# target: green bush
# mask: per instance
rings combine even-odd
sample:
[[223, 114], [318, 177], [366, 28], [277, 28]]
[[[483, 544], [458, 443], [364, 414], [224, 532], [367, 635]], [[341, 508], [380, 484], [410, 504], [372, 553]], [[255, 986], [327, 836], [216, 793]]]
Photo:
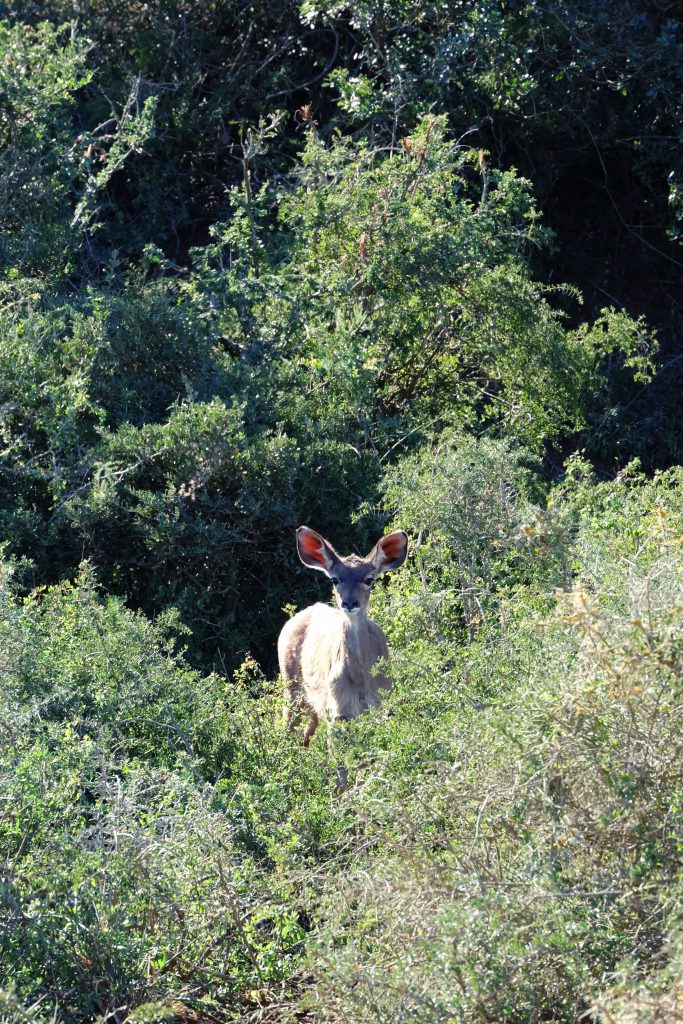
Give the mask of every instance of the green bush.
[[[567, 545], [574, 579], [552, 598], [543, 563], [540, 580], [521, 581], [470, 643], [455, 649], [446, 631], [404, 648], [411, 619], [421, 629], [409, 591], [421, 588], [419, 551], [408, 581], [393, 581], [382, 617], [396, 648], [397, 693], [372, 717], [355, 721], [344, 736], [355, 785], [345, 799], [365, 826], [358, 857], [342, 882], [323, 894], [322, 927], [311, 945], [310, 964], [316, 975], [316, 1010], [322, 1020], [525, 1021], [530, 1018], [575, 1021], [597, 1001], [620, 1006], [640, 997], [634, 980], [620, 992], [608, 993], [615, 970], [627, 962], [630, 980], [660, 969], [680, 897], [680, 779], [674, 768], [682, 754], [677, 718], [681, 672], [681, 473], [664, 475], [652, 483], [636, 473], [597, 487], [578, 466], [521, 543], [543, 556], [543, 545]], [[405, 483], [406, 505], [431, 508], [423, 476]], [[446, 528], [433, 516], [431, 527], [442, 538]], [[491, 459], [484, 446], [482, 465]]]
[[[596, 483], [587, 464], [573, 459], [561, 485], [539, 489], [533, 459], [508, 443], [456, 435], [405, 460], [387, 480], [386, 498], [399, 523], [422, 534], [408, 565], [374, 593], [374, 614], [389, 634], [395, 690], [373, 713], [318, 733], [309, 751], [284, 730], [281, 698], [252, 660], [231, 677], [198, 675], [173, 648], [177, 621], [153, 623], [98, 594], [89, 574], [21, 599], [6, 591], [0, 611], [3, 657], [0, 849], [6, 866], [0, 896], [3, 996], [18, 1021], [44, 1010], [74, 1022], [121, 1009], [123, 1015], [206, 1013], [224, 1021], [313, 1012], [319, 1020], [527, 1021], [530, 1016], [574, 1023], [594, 1005], [627, 1015], [653, 993], [666, 1006], [676, 960], [673, 927], [680, 904], [680, 706], [683, 492], [679, 470], [648, 479], [634, 467], [612, 482]], [[334, 779], [340, 760], [348, 770], [349, 790], [336, 796]], [[228, 409], [212, 409], [223, 437]], [[177, 430], [195, 410], [178, 408]], [[471, 616], [467, 596], [477, 596], [478, 617]]]
[[[13, 1024], [416, 1021], [422, 1024], [674, 1020], [680, 992], [683, 477], [673, 462], [681, 449], [676, 262], [680, 159], [675, 153], [682, 61], [673, 5], [474, 2], [280, 0], [265, 6], [195, 2], [7, 0], [0, 29], [0, 594], [0, 1020]], [[394, 689], [372, 713], [319, 728], [308, 750], [285, 725], [274, 641], [288, 613], [330, 593], [328, 581], [297, 562], [293, 530], [307, 521], [343, 551], [366, 552], [389, 522], [411, 534], [409, 562], [373, 589], [372, 613], [389, 637]]]
[[[152, 614], [174, 605], [192, 630], [193, 656], [203, 664], [237, 665], [248, 649], [269, 666], [283, 605], [301, 600], [314, 586], [293, 575], [292, 530], [309, 520], [343, 546], [370, 546], [370, 519], [349, 531], [350, 515], [377, 495], [384, 461], [446, 424], [492, 429], [535, 447], [578, 425], [602, 386], [600, 366], [614, 348], [636, 373], [647, 373], [642, 326], [621, 313], [606, 313], [596, 324], [568, 332], [529, 276], [524, 251], [537, 219], [525, 184], [512, 174], [491, 175], [483, 197], [467, 156], [447, 142], [443, 123], [431, 120], [414, 136], [415, 153], [381, 159], [341, 143], [326, 149], [311, 132], [300, 184], [290, 196], [263, 189], [248, 202], [235, 196], [235, 217], [184, 273], [175, 272], [155, 249], [146, 254], [152, 279], [111, 266], [108, 283], [74, 293], [18, 277], [7, 283], [0, 356], [6, 537], [14, 555], [32, 557], [34, 583], [72, 573], [83, 554], [93, 560], [106, 584]], [[265, 206], [276, 197], [282, 226], [271, 240]], [[326, 178], [313, 205], [307, 197], [320, 173]], [[260, 247], [258, 269], [253, 264], [251, 224]]]
[[461, 150], [446, 137], [444, 119], [428, 118], [404, 142], [404, 152], [380, 160], [373, 149], [338, 143], [327, 149], [311, 131], [299, 190], [283, 205], [285, 221], [296, 231], [289, 248], [296, 272], [289, 274], [288, 291], [300, 294], [301, 285], [317, 299], [313, 308], [299, 300], [300, 331], [304, 329], [299, 351], [313, 370], [322, 365], [329, 379], [328, 397], [354, 413], [375, 403], [412, 429], [504, 422], [506, 433], [534, 446], [582, 424], [587, 402], [600, 387], [600, 357], [614, 349], [630, 359], [642, 351], [642, 326], [608, 310], [597, 324], [570, 332], [528, 272], [528, 249], [544, 237], [527, 183], [512, 172], [499, 173], [486, 167], [483, 155]]
[[33, 29], [0, 21], [0, 130], [3, 136], [0, 151], [0, 221], [3, 239], [0, 249], [0, 267], [13, 273], [48, 274], [64, 270], [65, 254], [72, 250], [67, 221], [69, 191], [74, 179], [74, 168], [69, 148], [74, 142], [73, 119], [76, 93], [92, 79], [87, 64], [87, 45], [46, 22]]
[[280, 703], [252, 662], [231, 679], [197, 676], [172, 649], [168, 622], [154, 624], [96, 593], [87, 570], [78, 582], [40, 591], [21, 601], [6, 589], [0, 610], [2, 649], [0, 788], [0, 853], [3, 863], [0, 897], [0, 984], [4, 985], [2, 1008], [11, 1020], [83, 1020], [153, 1002], [220, 1009], [225, 1019], [238, 1019], [256, 993], [275, 991], [291, 973], [305, 935], [293, 877], [282, 873], [310, 860], [323, 841], [334, 842], [335, 824], [320, 756], [309, 757], [285, 736]]

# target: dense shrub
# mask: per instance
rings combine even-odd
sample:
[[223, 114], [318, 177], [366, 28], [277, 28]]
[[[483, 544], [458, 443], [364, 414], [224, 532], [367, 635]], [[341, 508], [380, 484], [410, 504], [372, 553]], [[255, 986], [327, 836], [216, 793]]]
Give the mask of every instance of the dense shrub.
[[[647, 997], [635, 979], [654, 970], [666, 978], [671, 922], [680, 906], [680, 732], [677, 721], [681, 672], [681, 474], [649, 483], [638, 475], [595, 488], [577, 468], [576, 479], [524, 535], [542, 558], [544, 545], [568, 544], [574, 579], [554, 599], [533, 580], [516, 586], [470, 644], [455, 649], [445, 629], [405, 650], [402, 643], [412, 624], [423, 635], [423, 614], [410, 597], [425, 585], [420, 554], [408, 581], [394, 582], [384, 624], [398, 641], [399, 686], [390, 706], [346, 733], [351, 755], [362, 759], [364, 746], [373, 750], [371, 764], [358, 768], [356, 788], [346, 798], [376, 843], [323, 898], [323, 925], [311, 948], [311, 969], [316, 972], [319, 1020], [576, 1020], [594, 1004], [625, 1007]], [[406, 502], [432, 511], [430, 526], [440, 541], [448, 538], [448, 519], [433, 516], [433, 499], [405, 484]], [[482, 503], [479, 523], [476, 506], [470, 506], [470, 521], [486, 529], [487, 507]], [[608, 992], [619, 966], [625, 972], [620, 992]], [[557, 519], [573, 522], [561, 542]]]
[[48, 24], [42, 24], [34, 31], [0, 22], [0, 128], [3, 136], [0, 151], [0, 219], [3, 239], [0, 249], [0, 268], [32, 274], [50, 273], [63, 268], [65, 255], [72, 247], [68, 225], [69, 190], [74, 178], [74, 169], [68, 148], [74, 142], [73, 113], [76, 93], [90, 81], [91, 73], [87, 66], [87, 45]]
[[[308, 752], [284, 731], [278, 692], [251, 661], [232, 678], [198, 676], [174, 650], [177, 622], [151, 623], [96, 592], [89, 575], [19, 600], [8, 589], [2, 602], [2, 757], [2, 980], [8, 1020], [37, 1019], [39, 995], [69, 1021], [114, 1011], [153, 1014], [202, 1012], [226, 1020], [313, 1012], [318, 1020], [525, 1021], [530, 1017], [574, 1022], [593, 1006], [627, 1016], [667, 1002], [677, 964], [673, 927], [680, 904], [680, 704], [683, 492], [678, 471], [649, 480], [633, 469], [614, 482], [597, 484], [585, 463], [573, 461], [564, 482], [546, 497], [534, 481], [533, 459], [505, 445], [456, 435], [404, 462], [405, 474], [394, 473], [386, 493], [400, 523], [421, 534], [408, 567], [374, 596], [375, 613], [390, 636], [396, 690], [376, 712], [335, 728], [329, 747], [322, 729]], [[349, 771], [350, 789], [336, 797], [334, 764], [341, 758]]]
[[[273, 860], [301, 857], [331, 829], [315, 806], [326, 786], [312, 761], [284, 737], [277, 701], [257, 668], [247, 664], [231, 683], [218, 676], [201, 678], [172, 651], [171, 622], [154, 624], [96, 593], [87, 570], [78, 582], [41, 591], [20, 602], [6, 588], [0, 612], [2, 644], [0, 791], [0, 847], [3, 869], [0, 891], [0, 970], [3, 1020], [41, 1020], [55, 1011], [58, 1019], [81, 1020], [97, 1015], [122, 1014], [151, 1000], [223, 1007], [223, 1013], [237, 1020], [256, 992], [274, 990], [288, 974], [304, 933], [291, 881], [272, 871]], [[293, 787], [284, 785], [285, 771], [301, 773]], [[292, 814], [286, 809], [293, 796], [300, 808]], [[265, 800], [270, 779], [272, 808]], [[291, 824], [299, 817], [299, 836]]]
[[486, 167], [484, 155], [461, 150], [444, 135], [445, 121], [432, 118], [422, 121], [412, 136], [403, 140], [403, 153], [379, 160], [375, 151], [338, 144], [328, 149], [311, 132], [299, 188], [283, 209], [296, 231], [290, 246], [298, 280], [317, 297], [314, 309], [305, 308], [309, 356], [329, 367], [334, 400], [368, 406], [377, 394], [384, 408], [410, 425], [504, 421], [507, 432], [533, 444], [581, 424], [589, 395], [600, 386], [597, 371], [601, 355], [613, 349], [639, 367], [644, 356], [642, 326], [607, 310], [599, 324], [570, 333], [528, 272], [528, 247], [544, 239], [527, 183], [511, 172], [501, 174]]
[[[306, 592], [293, 573], [292, 531], [310, 520], [342, 546], [368, 545], [370, 520], [349, 531], [348, 520], [361, 504], [376, 497], [384, 462], [420, 437], [451, 424], [497, 431], [536, 448], [584, 424], [586, 412], [601, 400], [605, 357], [619, 360], [639, 377], [649, 373], [652, 345], [643, 324], [613, 310], [571, 331], [528, 273], [527, 245], [541, 237], [527, 184], [511, 172], [498, 174], [448, 140], [443, 121], [425, 120], [402, 154], [384, 156], [339, 141], [327, 148], [311, 128], [297, 187], [233, 195], [234, 218], [214, 228], [215, 241], [193, 254], [193, 267], [181, 273], [152, 246], [145, 267], [125, 273], [112, 262], [107, 281], [75, 291], [57, 278], [40, 284], [20, 275], [7, 281], [0, 355], [2, 397], [4, 528], [13, 553], [34, 560], [33, 583], [73, 573], [83, 555], [92, 558], [104, 583], [152, 615], [174, 605], [192, 630], [191, 645], [198, 664], [236, 666], [248, 649], [272, 667], [272, 645], [284, 604], [300, 601]], [[277, 203], [278, 231], [272, 228], [272, 203]], [[262, 141], [275, 130], [264, 125]]]
[[[0, 25], [0, 613], [0, 1019], [7, 1024], [407, 1021], [423, 1024], [673, 1020], [680, 1016], [682, 557], [681, 447], [678, 253], [681, 166], [675, 147], [681, 88], [680, 22], [672, 4], [542, 2], [518, 6], [491, 0], [271, 3], [6, 1]], [[373, 613], [389, 636], [394, 691], [372, 714], [320, 728], [308, 750], [284, 726], [274, 640], [287, 614], [329, 591], [328, 581], [297, 563], [293, 531], [303, 521], [321, 530], [341, 551], [366, 551], [389, 522], [411, 534], [409, 563], [373, 590]]]

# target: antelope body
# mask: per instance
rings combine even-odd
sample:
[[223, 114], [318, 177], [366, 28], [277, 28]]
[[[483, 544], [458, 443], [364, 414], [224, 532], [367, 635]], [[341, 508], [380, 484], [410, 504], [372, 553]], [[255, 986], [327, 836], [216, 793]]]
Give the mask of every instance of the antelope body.
[[294, 724], [304, 710], [311, 716], [304, 737], [304, 745], [308, 744], [321, 719], [350, 719], [379, 704], [381, 698], [392, 686], [391, 678], [371, 672], [375, 663], [388, 657], [388, 646], [383, 632], [367, 615], [371, 586], [383, 572], [397, 569], [406, 558], [408, 540], [403, 530], [382, 537], [365, 559], [354, 555], [343, 557], [317, 532], [304, 526], [297, 529], [297, 549], [303, 564], [326, 574], [333, 584], [338, 607], [317, 603], [301, 611], [285, 624], [278, 641], [278, 654], [281, 674], [287, 685], [289, 705], [285, 713], [287, 720]]

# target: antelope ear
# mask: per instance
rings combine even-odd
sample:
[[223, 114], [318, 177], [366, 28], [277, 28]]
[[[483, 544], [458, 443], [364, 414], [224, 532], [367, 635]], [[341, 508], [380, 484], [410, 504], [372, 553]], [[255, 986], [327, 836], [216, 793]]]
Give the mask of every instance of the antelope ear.
[[368, 556], [379, 572], [393, 571], [402, 565], [407, 555], [408, 545], [408, 537], [404, 531], [395, 531], [379, 540]]
[[331, 545], [317, 532], [305, 526], [300, 526], [297, 531], [296, 537], [298, 554], [303, 564], [311, 568], [324, 572], [329, 576], [338, 557]]

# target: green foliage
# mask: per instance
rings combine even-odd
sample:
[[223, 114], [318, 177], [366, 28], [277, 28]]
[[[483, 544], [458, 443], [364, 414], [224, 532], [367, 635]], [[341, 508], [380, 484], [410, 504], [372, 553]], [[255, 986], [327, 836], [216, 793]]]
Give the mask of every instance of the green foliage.
[[299, 584], [293, 570], [294, 530], [306, 516], [343, 530], [338, 510], [352, 499], [363, 478], [362, 459], [349, 445], [323, 438], [304, 445], [281, 429], [253, 428], [242, 405], [215, 400], [209, 403], [185, 402], [174, 406], [167, 422], [137, 428], [127, 425], [104, 435], [93, 456], [92, 483], [69, 501], [65, 512], [98, 562], [110, 566], [111, 584], [148, 610], [174, 604], [192, 630], [196, 645], [206, 638], [206, 653], [218, 650], [229, 663], [247, 649], [272, 657], [266, 645], [283, 619], [282, 606], [296, 596]]
[[[501, 598], [531, 572], [537, 580], [540, 576], [538, 566], [530, 567], [519, 542], [524, 521], [538, 514], [533, 499], [542, 496], [532, 471], [536, 461], [527, 453], [508, 444], [464, 435], [442, 435], [438, 445], [401, 460], [387, 475], [385, 483], [385, 505], [395, 513], [399, 524], [414, 537], [412, 548], [419, 570], [418, 576], [404, 574], [392, 582], [391, 595], [402, 594], [405, 606], [391, 611], [392, 627], [403, 651], [418, 655], [439, 651], [444, 672], [453, 667], [453, 647], [475, 637], [480, 629], [490, 630], [489, 615], [497, 617]], [[494, 688], [500, 690], [503, 682], [498, 675]]]
[[[470, 642], [455, 649], [446, 630], [405, 650], [406, 617], [423, 630], [411, 596], [423, 587], [421, 548], [407, 580], [392, 582], [383, 622], [400, 653], [397, 693], [371, 720], [359, 719], [347, 733], [347, 759], [356, 758], [356, 785], [347, 798], [375, 844], [323, 898], [323, 924], [310, 950], [317, 977], [316, 1004], [324, 1020], [525, 1021], [532, 1017], [574, 1022], [594, 1004], [613, 1006], [644, 999], [634, 978], [660, 968], [666, 985], [667, 932], [680, 906], [680, 777], [672, 768], [682, 756], [677, 718], [681, 675], [681, 472], [649, 482], [636, 474], [597, 488], [578, 469], [536, 524], [531, 542], [542, 557], [544, 545], [564, 546], [574, 564], [573, 581], [554, 596], [546, 583], [539, 606], [539, 579], [518, 586]], [[412, 508], [431, 508], [422, 477], [404, 489]], [[614, 970], [627, 962], [621, 991], [607, 993]], [[543, 521], [573, 520], [572, 532], [540, 528]], [[448, 536], [443, 517], [431, 525], [438, 536]], [[480, 474], [492, 458], [484, 447]], [[434, 617], [449, 615], [437, 605]]]
[[3, 238], [0, 254], [0, 266], [32, 274], [51, 273], [63, 267], [65, 254], [71, 247], [64, 216], [68, 207], [68, 191], [74, 177], [69, 147], [73, 140], [73, 113], [76, 93], [90, 81], [91, 74], [86, 65], [88, 47], [45, 22], [32, 31], [21, 25], [12, 27], [3, 21], [0, 25], [0, 180], [0, 222]]
[[[144, 147], [153, 134], [155, 113], [158, 101], [157, 96], [148, 96], [141, 105], [138, 90], [139, 86], [137, 82], [119, 118], [114, 119], [114, 124], [105, 123], [111, 130], [106, 136], [96, 134], [80, 141], [89, 143], [83, 154], [90, 174], [87, 179], [84, 192], [76, 207], [70, 225], [73, 230], [87, 227], [94, 231], [99, 225], [92, 223], [96, 214], [103, 212], [97, 201], [98, 197], [133, 154], [144, 154]], [[112, 141], [108, 150], [97, 143]], [[97, 169], [97, 163], [104, 163], [104, 167]]]
[[[403, 154], [383, 157], [340, 141], [328, 148], [311, 131], [298, 186], [288, 194], [267, 189], [234, 196], [234, 217], [214, 230], [215, 242], [193, 252], [194, 266], [182, 273], [151, 246], [145, 256], [152, 278], [135, 269], [124, 275], [113, 258], [105, 281], [74, 293], [15, 275], [6, 282], [0, 355], [6, 535], [15, 553], [35, 560], [34, 582], [72, 572], [83, 555], [93, 558], [105, 583], [151, 614], [174, 605], [192, 630], [193, 655], [202, 663], [235, 666], [249, 649], [268, 662], [282, 607], [302, 594], [284, 538], [308, 519], [343, 543], [369, 544], [368, 526], [349, 534], [347, 521], [358, 506], [377, 495], [382, 461], [425, 432], [435, 432], [446, 424], [493, 429], [536, 447], [579, 425], [602, 389], [601, 364], [614, 351], [638, 373], [648, 367], [645, 328], [623, 314], [606, 312], [596, 324], [569, 331], [531, 278], [525, 261], [528, 242], [541, 237], [527, 185], [511, 172], [497, 174], [447, 140], [444, 123], [430, 119], [416, 132]], [[256, 152], [276, 129], [265, 122], [251, 141]], [[275, 232], [267, 205], [277, 199], [279, 226]]]
[[[218, 321], [228, 325], [244, 352], [298, 360], [299, 384], [345, 424], [357, 422], [363, 442], [377, 447], [395, 439], [396, 429], [438, 429], [447, 424], [504, 424], [505, 432], [535, 446], [583, 424], [585, 412], [602, 388], [602, 356], [619, 353], [629, 366], [643, 372], [649, 363], [646, 328], [622, 313], [606, 310], [597, 322], [570, 332], [529, 273], [528, 247], [544, 239], [527, 183], [512, 172], [489, 171], [482, 157], [452, 144], [443, 119], [428, 118], [420, 123], [399, 154], [379, 155], [374, 149], [339, 139], [329, 147], [310, 129], [297, 188], [291, 194], [278, 196], [282, 235], [254, 256], [251, 230], [257, 221], [265, 226], [265, 209], [274, 196], [266, 188], [237, 214], [218, 244], [203, 254], [193, 285], [212, 294]], [[258, 265], [258, 281], [249, 274]]]
[[[115, 599], [101, 600], [86, 571], [80, 581], [17, 599], [6, 589], [0, 613], [3, 653], [1, 703], [0, 799], [5, 809], [0, 824], [3, 876], [0, 888], [0, 979], [14, 987], [3, 991], [3, 1009], [13, 1020], [78, 1019], [167, 998], [235, 1006], [236, 1017], [250, 991], [275, 986], [286, 976], [304, 934], [295, 908], [286, 903], [290, 884], [265, 870], [267, 847], [282, 860], [266, 824], [258, 842], [259, 818], [268, 817], [265, 807], [250, 809], [249, 789], [259, 773], [303, 759], [301, 751], [283, 738], [276, 702], [262, 678], [247, 664], [231, 686], [219, 676], [200, 678], [173, 653], [169, 622], [154, 624], [125, 610]], [[255, 679], [264, 712], [254, 720], [255, 701], [246, 681]], [[300, 786], [317, 786], [311, 766], [304, 765]], [[288, 793], [279, 786], [277, 820]]]
[[[228, 1022], [267, 1010], [279, 1020], [312, 1007], [320, 1020], [525, 1021], [533, 1011], [557, 1021], [575, 1021], [594, 1004], [627, 1015], [653, 991], [666, 1003], [677, 949], [667, 938], [680, 906], [680, 729], [683, 492], [680, 470], [649, 480], [634, 468], [613, 482], [596, 484], [587, 465], [574, 459], [563, 482], [545, 498], [529, 456], [502, 443], [457, 435], [404, 461], [388, 480], [386, 496], [400, 524], [420, 533], [409, 565], [375, 595], [374, 612], [389, 635], [396, 690], [376, 711], [318, 736], [308, 751], [284, 730], [278, 693], [251, 660], [232, 677], [199, 677], [174, 650], [174, 621], [152, 623], [96, 592], [88, 569], [79, 580], [17, 599], [8, 586], [0, 610], [3, 655], [0, 849], [6, 866], [0, 899], [3, 982], [11, 1020], [33, 1019], [38, 1011], [78, 1021], [122, 1006], [134, 1019], [199, 1012]], [[334, 793], [335, 765], [343, 760], [351, 786], [341, 797]]]
[[[385, 407], [413, 422], [440, 421], [470, 422], [478, 412], [495, 419], [502, 406], [511, 420], [534, 421], [541, 432], [551, 432], [577, 413], [580, 367], [574, 368], [561, 326], [528, 277], [521, 257], [526, 243], [536, 238], [535, 212], [524, 182], [509, 173], [487, 179], [482, 187], [467, 183], [468, 160], [443, 138], [444, 124], [431, 118], [406, 142], [406, 154], [379, 161], [372, 153], [359, 152], [353, 159], [342, 145], [326, 152], [313, 135], [304, 158], [306, 170], [299, 192], [285, 210], [297, 226], [301, 243], [293, 248], [298, 270], [319, 300], [308, 333], [317, 343], [312, 356], [325, 360], [342, 394], [357, 382], [378, 390]], [[557, 379], [539, 379], [539, 394], [530, 393], [528, 364], [561, 368], [570, 393], [557, 396]], [[312, 183], [323, 173], [330, 183], [311, 200]], [[346, 363], [335, 367], [335, 354], [343, 352]], [[557, 418], [549, 423], [547, 402]]]
[[102, 735], [112, 728], [111, 743], [161, 765], [176, 752], [189, 725], [215, 700], [220, 690], [198, 692], [196, 675], [179, 669], [173, 657], [171, 631], [175, 618], [172, 614], [155, 624], [131, 615], [113, 598], [103, 605], [95, 598], [90, 570], [74, 584], [63, 584], [56, 589], [32, 594], [22, 604], [18, 630], [15, 616], [4, 623], [5, 669], [12, 675], [14, 692], [21, 701], [29, 704], [42, 722], [78, 722], [80, 731]]
[[[272, 3], [6, 1], [0, 26], [0, 641], [0, 1021], [15, 1024], [286, 1022], [460, 1024], [674, 1020], [680, 987], [683, 490], [680, 462], [678, 235], [681, 169], [676, 147], [683, 71], [679, 21], [671, 4], [542, 2], [277, 0]], [[366, 551], [389, 521], [411, 535], [409, 563], [373, 590], [373, 615], [389, 636], [394, 689], [377, 709], [353, 721], [322, 725], [308, 750], [285, 726], [274, 641], [286, 615], [329, 592], [328, 582], [297, 563], [293, 530], [306, 521], [343, 551]]]
[[14, 987], [0, 989], [0, 1021], [4, 1024], [42, 1024], [54, 1021], [54, 1016], [45, 1012], [42, 1001], [38, 1000], [30, 1005], [24, 1005], [17, 996]]

